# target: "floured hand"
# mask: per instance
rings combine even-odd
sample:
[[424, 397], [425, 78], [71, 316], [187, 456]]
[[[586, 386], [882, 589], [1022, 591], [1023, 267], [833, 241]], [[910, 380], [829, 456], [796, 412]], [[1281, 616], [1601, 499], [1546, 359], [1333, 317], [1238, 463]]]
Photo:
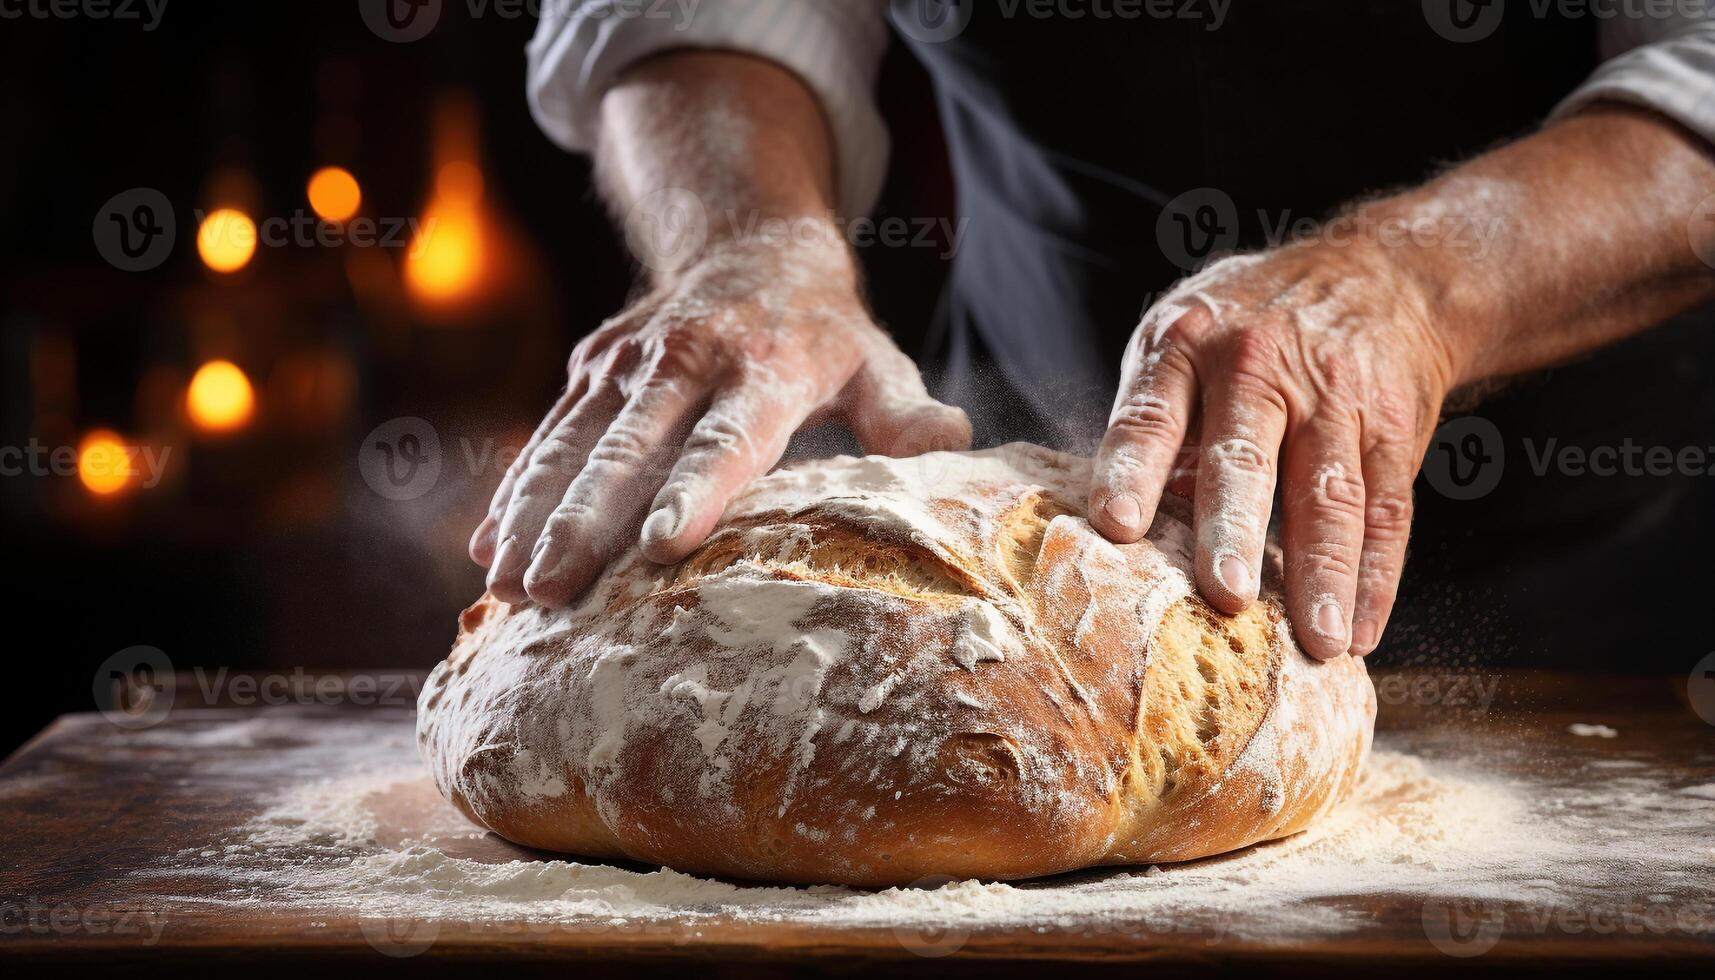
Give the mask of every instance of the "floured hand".
[[1411, 486], [1453, 377], [1449, 354], [1430, 326], [1424, 299], [1373, 249], [1306, 243], [1220, 261], [1180, 284], [1145, 314], [1128, 347], [1110, 427], [1098, 455], [1091, 494], [1092, 523], [1115, 542], [1135, 542], [1146, 532], [1182, 447], [1201, 443], [1195, 461], [1196, 579], [1205, 598], [1226, 612], [1238, 612], [1255, 599], [1278, 473], [1282, 490], [1288, 607], [1303, 648], [1321, 658], [1373, 650], [1391, 609], [1404, 560], [1411, 513]]
[[728, 246], [713, 250], [577, 344], [569, 363], [569, 385], [505, 476], [471, 543], [472, 558], [489, 568], [488, 587], [501, 599], [557, 606], [570, 602], [640, 533], [645, 555], [661, 563], [679, 560], [703, 541], [735, 491], [776, 464], [792, 434], [808, 420], [830, 414], [846, 422], [868, 452], [898, 455], [968, 447], [971, 427], [961, 411], [930, 399], [915, 367], [863, 309], [851, 256], [844, 248]]

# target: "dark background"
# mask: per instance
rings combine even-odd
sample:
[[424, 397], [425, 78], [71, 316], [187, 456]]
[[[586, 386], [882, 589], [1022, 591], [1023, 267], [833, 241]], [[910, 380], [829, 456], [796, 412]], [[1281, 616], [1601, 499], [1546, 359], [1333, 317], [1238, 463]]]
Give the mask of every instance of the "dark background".
[[[590, 186], [588, 163], [554, 148], [530, 120], [523, 95], [524, 47], [535, 22], [447, 3], [435, 30], [415, 43], [389, 43], [368, 29], [351, 1], [269, 5], [171, 0], [157, 29], [117, 20], [0, 20], [0, 446], [74, 446], [95, 428], [173, 452], [161, 485], [94, 495], [73, 475], [0, 476], [0, 527], [12, 600], [3, 644], [13, 675], [0, 718], [0, 751], [9, 750], [60, 712], [90, 709], [97, 664], [139, 643], [163, 650], [176, 667], [429, 667], [445, 655], [458, 610], [482, 590], [464, 546], [504, 465], [491, 451], [520, 445], [563, 381], [565, 357], [576, 339], [623, 305], [634, 274]], [[1534, 522], [1530, 536], [1496, 532], [1569, 491], [1510, 478], [1476, 511], [1419, 491], [1426, 518], [1398, 622], [1379, 660], [1460, 670], [1513, 663], [1682, 672], [1715, 645], [1715, 634], [1693, 613], [1707, 597], [1712, 480], [1681, 477], [1641, 488], [1580, 483], [1599, 499], [1565, 522]], [[321, 165], [342, 165], [362, 183], [365, 215], [390, 220], [420, 216], [435, 187], [437, 136], [463, 118], [483, 180], [482, 222], [491, 259], [472, 298], [443, 306], [415, 301], [402, 285], [403, 247], [264, 246], [235, 274], [205, 269], [194, 244], [196, 210], [236, 204], [258, 219], [306, 212], [305, 181]], [[881, 101], [893, 136], [894, 162], [879, 214], [954, 220], [950, 179], [926, 76], [897, 43], [882, 74]], [[113, 195], [140, 186], [162, 191], [176, 214], [177, 242], [165, 263], [147, 272], [121, 272], [97, 253], [91, 223]], [[878, 316], [913, 351], [929, 321], [946, 264], [936, 248], [869, 248], [863, 252]], [[425, 419], [442, 442], [443, 465], [434, 489], [405, 501], [374, 492], [358, 469], [367, 432], [401, 416]], [[1709, 394], [1707, 362], [1642, 346], [1556, 372], [1548, 383], [1573, 391], [1644, 385], [1671, 402]], [[227, 435], [199, 431], [183, 410], [184, 385], [200, 363], [232, 360], [256, 387], [250, 423]], [[1581, 399], [1578, 419], [1531, 401], [1534, 378], [1486, 406], [1509, 437], [1588, 431], [1618, 441], [1598, 398]], [[1704, 409], [1683, 413], [1673, 444], [1715, 443]], [[1682, 327], [1708, 341], [1707, 318]]]
[[[171, 1], [154, 31], [134, 22], [40, 19], [0, 20], [0, 249], [0, 446], [73, 446], [97, 427], [171, 452], [162, 484], [99, 497], [71, 474], [0, 477], [0, 526], [14, 612], [3, 646], [20, 679], [7, 687], [0, 751], [8, 751], [60, 712], [90, 709], [92, 673], [110, 655], [139, 644], [161, 648], [176, 667], [429, 667], [445, 655], [458, 611], [482, 591], [482, 572], [465, 557], [466, 542], [505, 466], [486, 449], [520, 445], [564, 381], [565, 359], [576, 339], [623, 306], [634, 271], [591, 188], [589, 164], [554, 147], [534, 126], [524, 100], [524, 48], [535, 22], [448, 2], [434, 30], [414, 43], [388, 43], [366, 27], [354, 2], [262, 4]], [[436, 123], [464, 107], [475, 121], [486, 227], [505, 260], [484, 300], [450, 311], [420, 308], [400, 286], [405, 247], [263, 245], [238, 273], [210, 272], [198, 258], [194, 212], [237, 202], [255, 219], [309, 214], [305, 181], [324, 164], [351, 170], [363, 189], [362, 213], [382, 221], [419, 216], [433, 188]], [[951, 187], [922, 70], [896, 46], [881, 90], [897, 148], [909, 153], [878, 214], [951, 215]], [[177, 240], [167, 261], [148, 272], [120, 272], [96, 251], [91, 224], [109, 197], [137, 186], [161, 190], [175, 209]], [[433, 491], [399, 502], [373, 492], [359, 474], [359, 449], [374, 426], [404, 415], [426, 419], [441, 438], [444, 464]], [[934, 247], [867, 250], [878, 315], [912, 348], [932, 309], [945, 264]], [[222, 436], [197, 431], [183, 411], [184, 386], [198, 365], [215, 358], [234, 361], [255, 385], [256, 413], [245, 428]]]

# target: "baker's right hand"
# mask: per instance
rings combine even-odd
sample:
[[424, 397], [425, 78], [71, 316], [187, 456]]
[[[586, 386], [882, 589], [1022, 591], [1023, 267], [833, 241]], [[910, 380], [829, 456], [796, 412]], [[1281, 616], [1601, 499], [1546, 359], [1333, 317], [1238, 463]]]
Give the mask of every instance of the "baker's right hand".
[[640, 531], [644, 555], [661, 563], [682, 559], [706, 538], [734, 493], [777, 463], [791, 435], [806, 421], [830, 415], [843, 419], [868, 452], [895, 455], [968, 447], [971, 427], [963, 412], [931, 399], [914, 365], [873, 321], [860, 300], [855, 262], [846, 248], [727, 245], [702, 257], [582, 340], [570, 355], [569, 385], [506, 473], [469, 547], [473, 559], [489, 568], [488, 587], [510, 603], [530, 599], [549, 607], [569, 604]]

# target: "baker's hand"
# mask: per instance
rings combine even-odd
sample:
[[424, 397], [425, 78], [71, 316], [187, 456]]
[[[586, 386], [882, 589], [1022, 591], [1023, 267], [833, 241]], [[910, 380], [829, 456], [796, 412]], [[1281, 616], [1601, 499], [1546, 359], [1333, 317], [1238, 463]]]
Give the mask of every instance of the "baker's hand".
[[569, 604], [640, 531], [644, 553], [655, 562], [678, 561], [704, 540], [735, 491], [776, 464], [792, 434], [808, 419], [829, 413], [843, 418], [868, 452], [898, 454], [968, 447], [971, 429], [964, 413], [930, 399], [914, 365], [872, 320], [860, 300], [854, 263], [844, 248], [758, 246], [718, 248], [582, 340], [571, 355], [568, 387], [506, 474], [470, 546], [472, 558], [489, 568], [488, 587], [503, 600]]
[[1288, 610], [1303, 649], [1319, 659], [1374, 650], [1392, 607], [1405, 556], [1412, 507], [1411, 486], [1454, 376], [1453, 361], [1422, 294], [1378, 246], [1308, 242], [1221, 261], [1180, 284], [1147, 312], [1129, 344], [1110, 426], [1097, 457], [1091, 497], [1092, 522], [1115, 542], [1135, 542], [1147, 531], [1182, 446], [1198, 446], [1194, 487], [1195, 577], [1204, 598], [1225, 612], [1238, 612], [1255, 599], [1277, 478], [1281, 487]]

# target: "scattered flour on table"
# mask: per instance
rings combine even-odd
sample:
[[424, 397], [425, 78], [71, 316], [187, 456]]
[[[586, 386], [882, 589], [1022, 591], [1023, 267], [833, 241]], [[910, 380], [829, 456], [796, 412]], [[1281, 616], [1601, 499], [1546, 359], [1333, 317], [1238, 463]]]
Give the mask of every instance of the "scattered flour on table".
[[[1357, 930], [1368, 918], [1354, 897], [1374, 894], [1451, 895], [1474, 899], [1560, 901], [1622, 889], [1707, 889], [1715, 863], [1708, 846], [1715, 823], [1715, 784], [1672, 790], [1661, 774], [1605, 771], [1575, 785], [1505, 783], [1389, 749], [1383, 737], [1353, 798], [1305, 834], [1227, 856], [1167, 867], [1102, 869], [1020, 884], [960, 881], [933, 888], [868, 891], [837, 886], [795, 887], [738, 884], [677, 873], [550, 859], [498, 860], [499, 848], [438, 798], [419, 768], [398, 763], [330, 780], [308, 781], [239, 829], [234, 840], [181, 853], [158, 872], [164, 880], [202, 875], [224, 881], [229, 904], [356, 911], [361, 914], [464, 921], [605, 922], [628, 920], [795, 922], [850, 928], [939, 921], [967, 928], [1070, 926], [1150, 931], [1195, 929], [1267, 938], [1301, 930]], [[410, 819], [390, 818], [384, 802], [407, 797], [417, 809]]]
[[1598, 737], [1606, 739], [1616, 738], [1619, 733], [1616, 729], [1605, 725], [1582, 723], [1573, 723], [1568, 726], [1568, 731], [1573, 735], [1585, 737]]

